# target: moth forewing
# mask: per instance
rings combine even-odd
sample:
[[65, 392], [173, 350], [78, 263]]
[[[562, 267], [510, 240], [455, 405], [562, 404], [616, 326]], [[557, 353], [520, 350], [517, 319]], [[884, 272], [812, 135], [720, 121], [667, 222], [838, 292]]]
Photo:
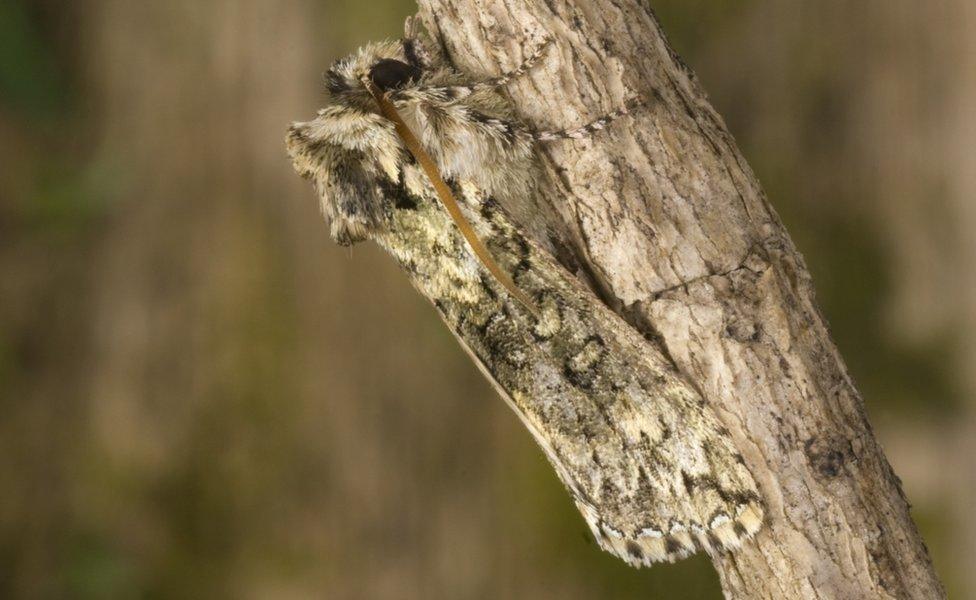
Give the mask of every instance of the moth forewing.
[[[300, 173], [333, 184], [317, 186], [334, 235], [351, 232], [375, 240], [404, 269], [414, 286], [433, 303], [447, 325], [537, 440], [603, 548], [635, 565], [674, 560], [698, 550], [715, 551], [734, 549], [761, 527], [763, 511], [756, 485], [730, 435], [693, 387], [687, 384], [662, 352], [613, 312], [513, 222], [504, 206], [540, 204], [536, 187], [524, 185], [538, 176], [533, 157], [525, 152], [527, 140], [542, 138], [511, 119], [511, 109], [482, 86], [458, 84], [459, 76], [442, 65], [412, 66], [406, 46], [385, 43], [369, 46], [334, 66], [329, 75], [331, 105], [312, 123], [293, 125], [288, 149]], [[385, 91], [398, 110], [428, 128], [416, 136], [424, 142], [421, 152], [410, 152], [401, 137], [391, 136], [391, 123], [376, 120], [381, 110], [367, 86], [380, 72]], [[436, 182], [442, 174], [463, 220], [449, 214]], [[573, 138], [605, 127], [607, 118], [560, 135]], [[465, 164], [450, 150], [466, 139]], [[478, 239], [472, 240], [458, 223], [468, 223]], [[371, 175], [371, 182], [350, 177], [350, 173]], [[483, 242], [489, 261], [474, 249]], [[363, 109], [373, 97], [374, 111]]]

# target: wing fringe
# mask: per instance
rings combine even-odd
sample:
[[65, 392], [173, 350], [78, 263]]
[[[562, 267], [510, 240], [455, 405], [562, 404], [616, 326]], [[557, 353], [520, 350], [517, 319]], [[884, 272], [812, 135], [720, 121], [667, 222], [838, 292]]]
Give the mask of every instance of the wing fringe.
[[634, 536], [629, 536], [603, 523], [598, 519], [591, 519], [590, 511], [582, 510], [601, 547], [634, 567], [649, 566], [658, 562], [673, 562], [687, 557], [698, 551], [704, 551], [710, 555], [739, 548], [761, 528], [764, 513], [761, 504], [756, 500], [740, 506], [735, 517], [720, 515], [713, 519], [708, 527], [690, 526], [675, 526], [668, 532], [647, 529]]

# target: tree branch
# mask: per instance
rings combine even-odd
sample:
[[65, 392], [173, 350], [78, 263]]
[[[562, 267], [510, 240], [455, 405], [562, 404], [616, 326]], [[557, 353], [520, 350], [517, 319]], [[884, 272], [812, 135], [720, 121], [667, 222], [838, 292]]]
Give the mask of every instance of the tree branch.
[[495, 75], [512, 68], [546, 36], [556, 41], [544, 63], [508, 88], [525, 121], [540, 128], [574, 126], [615, 109], [635, 94], [650, 101], [649, 106], [592, 140], [551, 143], [543, 148], [551, 182], [548, 197], [563, 236], [600, 296], [646, 334], [655, 336], [729, 427], [761, 487], [767, 506], [767, 523], [756, 539], [738, 552], [714, 558], [727, 598], [944, 598], [897, 479], [873, 435], [863, 405], [817, 307], [808, 270], [725, 127], [691, 73], [669, 47], [649, 7], [635, 0], [419, 0], [421, 21], [439, 39], [458, 68], [475, 76]]

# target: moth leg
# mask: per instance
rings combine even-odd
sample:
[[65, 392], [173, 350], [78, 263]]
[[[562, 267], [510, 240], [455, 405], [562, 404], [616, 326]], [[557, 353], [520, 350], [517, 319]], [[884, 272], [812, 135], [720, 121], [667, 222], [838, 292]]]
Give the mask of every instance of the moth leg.
[[529, 143], [536, 142], [547, 142], [566, 139], [584, 139], [605, 128], [615, 120], [630, 113], [633, 108], [643, 106], [643, 103], [636, 99], [627, 103], [619, 109], [590, 122], [580, 127], [562, 130], [537, 131], [517, 122], [487, 115], [474, 111], [470, 111], [467, 116], [470, 121], [478, 124], [484, 133], [505, 143], [510, 143], [516, 139]]
[[629, 114], [632, 109], [643, 106], [643, 102], [636, 98], [627, 102], [620, 108], [580, 127], [570, 129], [547, 131], [526, 130], [526, 134], [534, 141], [545, 142], [566, 139], [581, 139], [589, 137], [595, 133], [604, 129], [611, 123], [621, 117]]

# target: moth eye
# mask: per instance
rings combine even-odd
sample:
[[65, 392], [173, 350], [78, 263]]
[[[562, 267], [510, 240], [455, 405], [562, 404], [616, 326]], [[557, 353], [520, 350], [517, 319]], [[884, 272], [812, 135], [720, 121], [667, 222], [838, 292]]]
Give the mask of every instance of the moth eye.
[[370, 71], [369, 76], [374, 85], [383, 91], [401, 87], [409, 82], [419, 80], [421, 74], [421, 70], [415, 66], [393, 59], [383, 59], [374, 64]]

